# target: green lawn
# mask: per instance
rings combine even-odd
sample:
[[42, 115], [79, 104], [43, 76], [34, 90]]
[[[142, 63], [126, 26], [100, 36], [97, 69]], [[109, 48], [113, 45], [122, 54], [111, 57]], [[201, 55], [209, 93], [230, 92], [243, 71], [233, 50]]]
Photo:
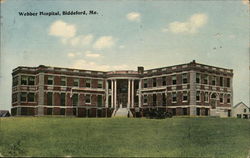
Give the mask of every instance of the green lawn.
[[74, 118], [52, 117], [16, 117], [12, 118], [2, 118], [0, 132], [0, 153], [4, 156], [88, 156], [105, 156], [109, 157], [114, 156], [143, 156], [150, 157], [154, 156], [179, 157], [190, 157], [194, 156], [198, 157], [239, 157], [246, 158], [250, 151], [250, 120], [235, 119], [205, 118], [173, 118], [161, 120], [142, 119], [112, 118]]

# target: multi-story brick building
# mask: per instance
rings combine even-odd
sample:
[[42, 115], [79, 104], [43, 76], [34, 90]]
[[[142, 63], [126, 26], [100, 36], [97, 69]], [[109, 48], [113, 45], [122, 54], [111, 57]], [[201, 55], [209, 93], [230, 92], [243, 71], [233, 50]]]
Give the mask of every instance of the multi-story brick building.
[[84, 117], [110, 117], [114, 111], [119, 108], [128, 108], [134, 116], [144, 116], [150, 109], [155, 108], [169, 112], [174, 115], [207, 116], [218, 116], [225, 117], [230, 116], [231, 110], [231, 106], [233, 103], [233, 88], [232, 84], [233, 70], [200, 64], [194, 61], [190, 63], [160, 68], [146, 70], [142, 67], [138, 67], [138, 71], [109, 71], [109, 72], [62, 68], [45, 66], [41, 65], [37, 67], [18, 67], [13, 70], [12, 103], [12, 114], [17, 116], [24, 115], [40, 116], [47, 115], [62, 115]]

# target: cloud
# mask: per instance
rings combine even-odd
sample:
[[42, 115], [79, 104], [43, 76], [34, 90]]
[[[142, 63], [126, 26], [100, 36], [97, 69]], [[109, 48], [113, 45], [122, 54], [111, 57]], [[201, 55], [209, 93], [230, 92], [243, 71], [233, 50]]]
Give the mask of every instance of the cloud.
[[101, 50], [106, 48], [110, 48], [114, 46], [115, 45], [115, 41], [113, 37], [111, 36], [103, 36], [98, 39], [97, 40], [94, 44], [93, 47], [98, 50]]
[[78, 45], [82, 46], [86, 46], [91, 44], [93, 40], [93, 35], [89, 34], [90, 35], [82, 36], [84, 35], [74, 37], [70, 39], [68, 40], [70, 41], [68, 41], [71, 46], [78, 46]]
[[77, 52], [69, 52], [67, 55], [68, 57], [73, 58], [77, 56], [79, 56], [83, 53]]
[[73, 65], [70, 67], [78, 69], [92, 70], [103, 71], [120, 70], [123, 70], [128, 69], [128, 65], [123, 64], [121, 65], [111, 65], [113, 66], [102, 64], [98, 64], [94, 62], [90, 62], [83, 59], [79, 59], [79, 60], [74, 61]]
[[190, 34], [197, 33], [199, 28], [200, 28], [206, 24], [208, 20], [208, 16], [205, 14], [199, 13], [191, 16], [187, 21], [183, 22], [176, 21], [169, 24], [168, 27], [163, 29], [162, 31], [164, 32], [168, 32], [168, 31], [176, 34], [183, 33]]
[[249, 0], [242, 0], [242, 2], [245, 6], [246, 5], [250, 6]]
[[141, 17], [140, 13], [136, 12], [130, 12], [132, 13], [128, 13], [126, 16], [129, 21], [134, 21], [139, 22]]
[[61, 20], [59, 20], [55, 21], [55, 22], [51, 24], [49, 31], [49, 35], [55, 36], [59, 37], [68, 38], [74, 37], [76, 32], [76, 28], [75, 25], [69, 24]]
[[98, 58], [102, 56], [99, 54], [88, 51], [85, 53], [86, 58], [87, 57], [94, 58]]

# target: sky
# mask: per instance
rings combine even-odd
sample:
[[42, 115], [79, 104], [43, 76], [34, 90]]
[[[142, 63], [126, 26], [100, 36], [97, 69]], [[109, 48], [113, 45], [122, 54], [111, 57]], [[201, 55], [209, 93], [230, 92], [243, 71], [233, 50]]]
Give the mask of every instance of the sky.
[[[13, 69], [19, 66], [35, 66], [42, 65], [93, 70], [101, 70], [105, 71], [114, 70], [136, 70], [138, 66], [144, 66], [145, 69], [155, 68], [179, 64], [188, 63], [194, 60], [199, 63], [226, 68], [233, 69], [234, 73], [233, 85], [234, 89], [234, 96], [233, 103], [234, 105], [241, 101], [249, 106], [249, 58], [249, 5], [247, 0], [223, 1], [199, 1], [194, 0], [190, 1], [136, 0], [131, 1], [119, 0], [118, 1], [112, 0], [103, 1], [99, 0], [31, 0], [0, 0], [1, 10], [1, 33], [0, 76], [0, 109], [11, 109], [11, 84], [12, 79], [11, 74]], [[62, 15], [64, 11], [76, 11], [89, 13], [90, 10], [96, 11], [97, 14], [75, 15]], [[54, 16], [39, 15], [40, 12], [59, 12], [61, 15]], [[37, 16], [20, 16], [20, 12], [27, 13], [38, 13]]]

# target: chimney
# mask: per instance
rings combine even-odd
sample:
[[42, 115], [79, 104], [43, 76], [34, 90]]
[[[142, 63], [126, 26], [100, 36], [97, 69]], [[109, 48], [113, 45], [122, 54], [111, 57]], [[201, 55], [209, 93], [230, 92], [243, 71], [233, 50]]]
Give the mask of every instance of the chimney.
[[138, 66], [138, 72], [139, 74], [143, 74], [144, 70], [144, 67], [142, 66]]

